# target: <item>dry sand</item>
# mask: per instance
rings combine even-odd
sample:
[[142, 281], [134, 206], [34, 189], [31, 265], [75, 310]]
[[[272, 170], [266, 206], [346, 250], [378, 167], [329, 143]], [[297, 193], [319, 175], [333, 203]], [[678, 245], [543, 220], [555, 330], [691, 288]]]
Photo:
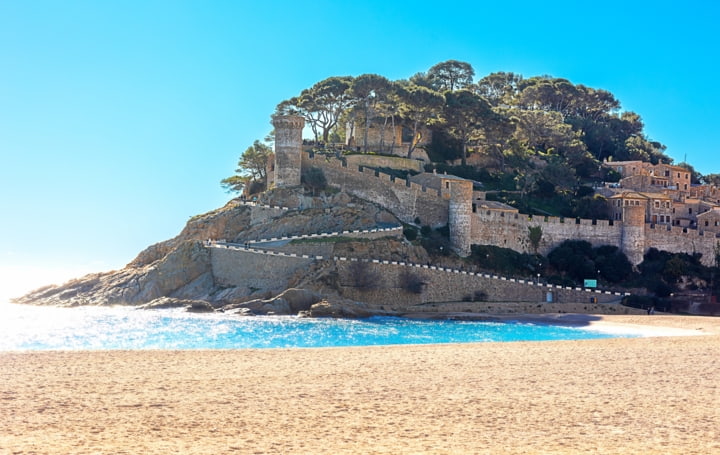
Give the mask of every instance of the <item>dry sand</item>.
[[605, 316], [596, 318], [600, 324], [642, 324], [688, 330], [706, 335], [580, 341], [312, 349], [213, 351], [53, 352], [0, 353], [0, 454], [71, 454], [378, 453], [431, 453], [528, 454], [559, 453], [638, 454], [720, 454], [720, 319], [670, 316]]

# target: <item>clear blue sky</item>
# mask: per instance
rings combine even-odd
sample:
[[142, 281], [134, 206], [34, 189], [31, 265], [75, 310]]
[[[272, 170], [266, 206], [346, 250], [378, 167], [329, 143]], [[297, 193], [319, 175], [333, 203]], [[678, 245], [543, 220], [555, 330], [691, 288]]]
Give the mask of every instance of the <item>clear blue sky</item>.
[[190, 216], [221, 206], [231, 197], [220, 188], [219, 180], [232, 174], [240, 153], [256, 139], [262, 139], [270, 130], [269, 117], [277, 103], [329, 76], [377, 73], [392, 79], [406, 78], [448, 58], [471, 62], [478, 78], [496, 71], [513, 71], [526, 77], [547, 74], [613, 92], [625, 108], [641, 114], [650, 138], [668, 145], [667, 153], [678, 161], [686, 159], [702, 173], [720, 172], [715, 136], [720, 124], [720, 94], [715, 81], [719, 63], [717, 28], [720, 23], [719, 7], [713, 2], [535, 2], [400, 2], [373, 0], [358, 2], [306, 1], [84, 1], [0, 0], [0, 294], [68, 275], [121, 268], [146, 246], [176, 235]]

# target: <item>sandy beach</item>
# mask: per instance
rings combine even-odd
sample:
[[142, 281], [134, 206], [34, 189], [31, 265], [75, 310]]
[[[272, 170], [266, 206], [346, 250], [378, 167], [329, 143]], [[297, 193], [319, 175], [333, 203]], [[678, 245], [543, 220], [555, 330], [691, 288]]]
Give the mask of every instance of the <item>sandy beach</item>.
[[[604, 340], [346, 348], [215, 351], [0, 352], [0, 453], [5, 454], [257, 454], [268, 453], [323, 454], [349, 453], [518, 454], [590, 453], [607, 454], [720, 454], [720, 318], [657, 316], [597, 316], [592, 323], [621, 329], [640, 324], [659, 337]], [[681, 336], [692, 332], [703, 336]]]

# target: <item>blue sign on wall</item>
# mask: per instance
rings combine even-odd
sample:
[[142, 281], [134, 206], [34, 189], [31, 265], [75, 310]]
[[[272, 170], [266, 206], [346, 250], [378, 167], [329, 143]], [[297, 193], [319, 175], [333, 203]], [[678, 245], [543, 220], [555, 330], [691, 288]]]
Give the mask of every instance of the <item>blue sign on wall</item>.
[[593, 279], [585, 279], [584, 282], [584, 287], [589, 288], [596, 288], [597, 286], [597, 280]]

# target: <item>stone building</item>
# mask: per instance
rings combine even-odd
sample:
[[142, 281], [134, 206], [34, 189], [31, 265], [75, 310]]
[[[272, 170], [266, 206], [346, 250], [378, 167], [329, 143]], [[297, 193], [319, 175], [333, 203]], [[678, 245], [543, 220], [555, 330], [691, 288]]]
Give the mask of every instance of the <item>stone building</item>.
[[621, 175], [620, 185], [624, 188], [639, 191], [660, 191], [664, 189], [674, 190], [682, 192], [688, 192], [691, 188], [691, 175], [689, 171], [683, 167], [662, 163], [656, 164], [640, 161], [620, 161], [614, 162], [604, 161], [603, 166], [614, 170]]
[[[411, 157], [428, 161], [426, 152], [421, 147], [430, 143], [432, 139], [432, 131], [425, 126], [421, 127], [417, 136], [413, 136], [412, 130], [403, 126], [388, 124], [384, 126], [371, 124], [367, 132], [367, 146], [369, 151], [380, 151], [393, 154], [400, 156], [407, 156], [409, 147], [414, 143], [415, 147]], [[365, 129], [361, 124], [348, 122], [346, 126], [346, 147], [359, 151], [363, 150], [365, 145]]]
[[642, 207], [644, 214], [643, 222], [655, 224], [663, 224], [672, 225], [673, 204], [672, 199], [664, 193], [650, 193], [630, 191], [624, 191], [608, 198], [612, 220], [623, 221], [624, 208], [628, 206], [637, 206]]
[[720, 233], [720, 207], [714, 207], [709, 210], [697, 215], [697, 228], [708, 232], [712, 232], [717, 234]]
[[674, 225], [683, 227], [698, 228], [698, 217], [702, 214], [709, 211], [719, 206], [717, 204], [696, 198], [690, 198], [688, 197], [679, 202], [677, 201], [673, 203]]

